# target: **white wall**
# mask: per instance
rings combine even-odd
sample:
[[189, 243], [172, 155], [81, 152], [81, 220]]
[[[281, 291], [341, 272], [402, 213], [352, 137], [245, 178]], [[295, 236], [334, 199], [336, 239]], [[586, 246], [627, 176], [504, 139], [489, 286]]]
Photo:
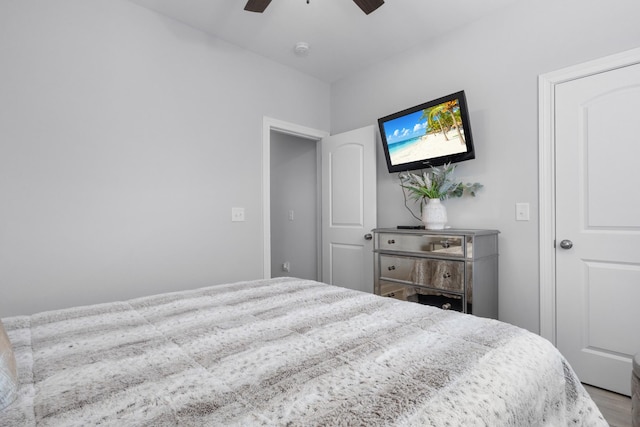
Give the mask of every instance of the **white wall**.
[[[0, 0], [0, 317], [63, 307], [262, 276], [262, 245], [255, 242], [262, 233], [260, 184], [263, 115], [317, 129], [330, 129], [333, 134], [373, 124], [378, 117], [460, 89], [467, 90], [478, 159], [459, 165], [458, 176], [486, 184], [477, 199], [448, 200], [450, 223], [455, 226], [500, 228], [501, 264], [500, 318], [537, 332], [539, 323], [537, 215], [537, 75], [570, 65], [640, 46], [636, 17], [640, 15], [638, 0], [546, 0], [527, 2], [390, 59], [330, 86], [122, 0], [55, 0]], [[394, 176], [387, 173], [382, 152], [378, 153], [378, 226], [392, 226], [414, 222], [402, 205], [402, 196]], [[531, 202], [531, 222], [514, 222], [514, 203]], [[246, 207], [247, 222], [230, 223], [230, 207]]]
[[[317, 239], [318, 229], [317, 225], [319, 220], [317, 203], [318, 193], [317, 164], [317, 141], [271, 131], [271, 216], [271, 277], [279, 277], [288, 276], [314, 280], [318, 280], [318, 260]], [[290, 272], [281, 271], [283, 262], [290, 262]], [[292, 210], [294, 219], [289, 216]]]
[[[466, 90], [478, 159], [458, 165], [457, 175], [465, 180], [482, 182], [485, 186], [476, 199], [456, 199], [447, 201], [450, 226], [500, 229], [500, 319], [539, 332], [538, 219], [538, 133], [538, 99], [537, 76], [543, 73], [640, 46], [640, 32], [637, 21], [640, 11], [638, 0], [613, 0], [605, 2], [586, 0], [544, 0], [535, 2], [521, 2], [516, 6], [418, 48], [409, 50], [331, 86], [331, 114], [332, 134], [375, 123], [377, 118], [462, 89]], [[416, 222], [403, 207], [402, 194], [395, 176], [388, 174], [382, 151], [378, 151], [378, 227], [388, 227]], [[532, 219], [528, 222], [515, 222], [515, 202], [530, 202]]]
[[[0, 317], [74, 305], [121, 299], [145, 294], [262, 277], [262, 211], [261, 176], [262, 118], [267, 116], [317, 129], [329, 129], [329, 85], [237, 48], [123, 0], [58, 0], [54, 1], [0, 0]], [[246, 223], [232, 223], [229, 217], [233, 206], [246, 208]]]

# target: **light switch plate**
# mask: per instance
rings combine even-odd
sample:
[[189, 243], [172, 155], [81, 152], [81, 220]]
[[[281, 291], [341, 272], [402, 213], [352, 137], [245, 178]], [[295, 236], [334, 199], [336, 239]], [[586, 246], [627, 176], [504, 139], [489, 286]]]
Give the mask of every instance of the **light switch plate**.
[[529, 221], [530, 219], [529, 208], [529, 203], [516, 203], [516, 220], [519, 221]]

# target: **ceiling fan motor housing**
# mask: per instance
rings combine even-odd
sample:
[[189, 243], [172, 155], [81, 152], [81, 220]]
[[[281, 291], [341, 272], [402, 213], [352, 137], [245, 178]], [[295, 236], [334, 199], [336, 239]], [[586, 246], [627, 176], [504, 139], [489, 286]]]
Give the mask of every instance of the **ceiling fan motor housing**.
[[[384, 4], [384, 0], [353, 0], [364, 13], [368, 15], [369, 14]], [[252, 12], [263, 13], [264, 11], [271, 1], [272, 0], [248, 0], [244, 9]], [[309, 4], [309, 0], [306, 0], [307, 4]]]

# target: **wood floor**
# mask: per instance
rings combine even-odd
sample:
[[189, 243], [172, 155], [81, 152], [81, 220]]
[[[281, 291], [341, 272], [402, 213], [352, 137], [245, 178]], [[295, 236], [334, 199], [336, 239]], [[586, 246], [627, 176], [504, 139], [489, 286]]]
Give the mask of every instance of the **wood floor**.
[[611, 427], [631, 427], [631, 399], [627, 396], [622, 395], [598, 388], [584, 384], [583, 385], [592, 398]]

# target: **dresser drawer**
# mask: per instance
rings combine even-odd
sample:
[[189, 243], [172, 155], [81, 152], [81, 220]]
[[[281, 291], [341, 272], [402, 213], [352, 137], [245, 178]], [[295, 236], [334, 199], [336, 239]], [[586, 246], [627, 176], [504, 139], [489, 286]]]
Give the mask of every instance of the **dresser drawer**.
[[404, 285], [392, 282], [381, 281], [379, 292], [380, 296], [388, 297], [404, 301], [414, 302], [426, 305], [432, 305], [447, 310], [463, 311], [463, 299], [461, 295], [441, 292], [432, 290], [418, 286], [408, 285]]
[[452, 292], [464, 293], [464, 261], [449, 261], [433, 259], [417, 258], [379, 254], [380, 279], [411, 283]]
[[457, 257], [464, 257], [464, 236], [430, 235], [409, 234], [395, 233], [382, 233], [378, 235], [378, 249], [388, 251], [397, 251], [418, 253], [441, 254]]

